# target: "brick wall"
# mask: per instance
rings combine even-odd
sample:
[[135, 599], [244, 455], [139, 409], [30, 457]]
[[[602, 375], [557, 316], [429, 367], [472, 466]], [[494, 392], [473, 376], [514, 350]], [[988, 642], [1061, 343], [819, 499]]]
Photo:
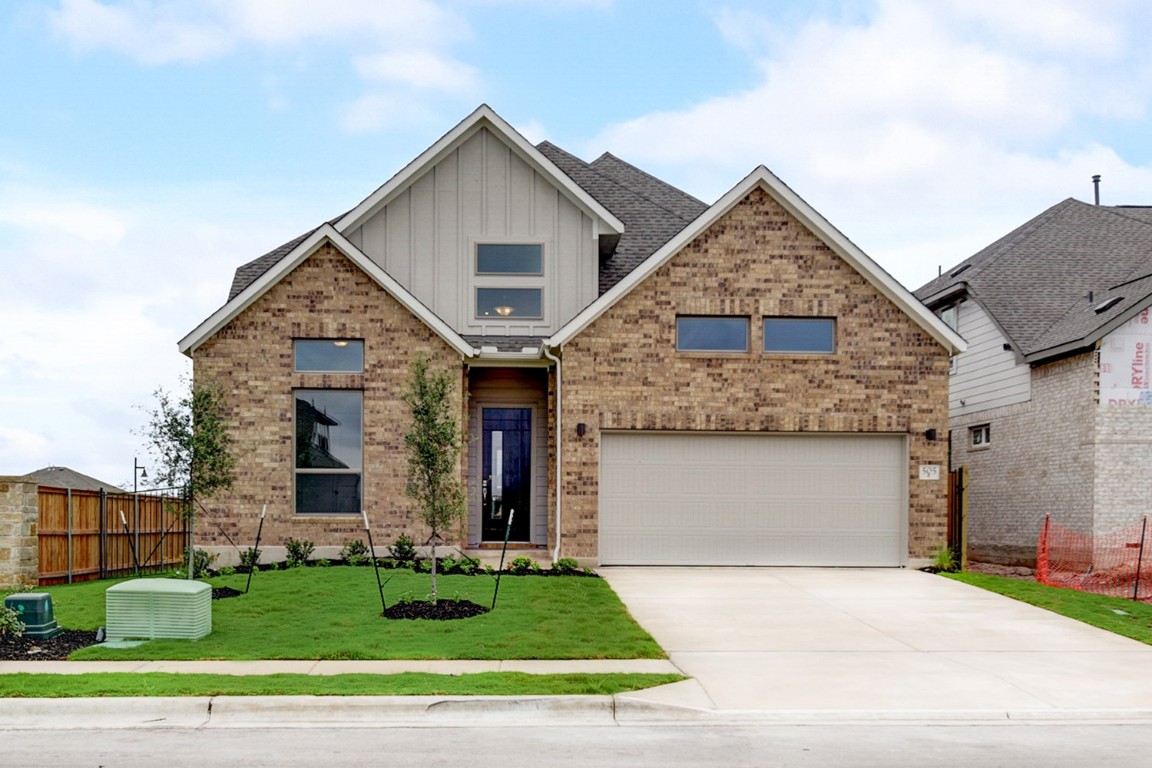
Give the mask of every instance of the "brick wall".
[[39, 546], [38, 539], [38, 484], [21, 477], [0, 477], [0, 589], [38, 583], [39, 574], [38, 569]]
[[[1064, 525], [1086, 531], [1093, 526], [1093, 484], [1096, 354], [1088, 352], [1032, 369], [1032, 401], [966, 415], [952, 420], [952, 464], [969, 466], [969, 558], [976, 560], [1014, 564], [1033, 564], [1039, 532], [1046, 514]], [[986, 449], [973, 449], [969, 443], [969, 427], [981, 424], [991, 425], [991, 442]]]
[[[920, 463], [946, 464], [947, 441], [926, 442], [923, 431], [935, 427], [942, 436], [947, 424], [948, 352], [760, 189], [755, 191], [575, 338], [564, 348], [564, 554], [592, 558], [597, 550], [599, 445], [601, 429], [785, 432], [898, 433], [909, 435], [909, 555], [924, 559], [944, 543], [946, 532], [946, 484], [917, 479]], [[776, 356], [763, 354], [759, 317], [778, 315], [836, 317], [838, 350], [833, 356]], [[676, 353], [675, 319], [678, 314], [750, 315], [750, 354]], [[574, 438], [575, 423], [588, 424], [586, 437]]]
[[1093, 524], [1095, 534], [1108, 534], [1138, 522], [1146, 515], [1152, 515], [1152, 473], [1149, 466], [1152, 455], [1152, 407], [1145, 405], [1111, 405], [1104, 403], [1099, 405], [1095, 415], [1096, 435], [1093, 460], [1095, 475], [1093, 499], [1094, 515]]
[[[311, 540], [319, 546], [340, 546], [365, 534], [359, 516], [301, 516], [294, 514], [293, 455], [294, 388], [339, 388], [364, 390], [363, 503], [370, 519], [377, 548], [389, 544], [403, 531], [420, 541], [427, 537], [405, 492], [407, 468], [402, 438], [411, 419], [400, 396], [406, 385], [411, 360], [420, 353], [431, 357], [433, 368], [450, 371], [461, 381], [457, 396], [463, 416], [464, 373], [459, 354], [331, 245], [325, 244], [195, 352], [195, 377], [218, 381], [225, 389], [229, 420], [239, 459], [236, 483], [232, 492], [209, 500], [209, 512], [197, 520], [197, 544], [229, 549], [223, 530], [243, 549], [253, 543], [263, 503], [269, 504], [262, 540], [272, 548], [291, 537]], [[314, 374], [293, 372], [293, 338], [363, 338], [366, 345], [364, 374]]]

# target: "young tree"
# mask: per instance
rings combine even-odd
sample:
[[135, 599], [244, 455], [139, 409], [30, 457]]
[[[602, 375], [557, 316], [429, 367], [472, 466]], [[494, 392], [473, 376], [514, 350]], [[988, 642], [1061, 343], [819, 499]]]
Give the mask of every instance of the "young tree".
[[464, 437], [453, 408], [452, 391], [454, 387], [453, 377], [447, 371], [431, 372], [428, 357], [420, 356], [413, 361], [408, 386], [403, 397], [411, 412], [412, 422], [405, 438], [409, 467], [407, 493], [416, 501], [420, 517], [431, 533], [429, 540], [432, 546], [431, 603], [437, 603], [436, 544], [441, 534], [466, 517], [465, 496], [460, 483], [457, 465]]
[[[148, 412], [149, 420], [142, 434], [147, 439], [150, 453], [156, 461], [152, 482], [173, 487], [183, 487], [189, 502], [187, 513], [190, 525], [194, 522], [196, 500], [232, 488], [236, 464], [232, 438], [226, 428], [224, 395], [222, 389], [214, 382], [193, 383], [185, 379], [186, 391], [177, 396], [159, 387], [154, 393], [156, 408]], [[188, 550], [188, 578], [194, 577], [194, 547], [190, 542]]]

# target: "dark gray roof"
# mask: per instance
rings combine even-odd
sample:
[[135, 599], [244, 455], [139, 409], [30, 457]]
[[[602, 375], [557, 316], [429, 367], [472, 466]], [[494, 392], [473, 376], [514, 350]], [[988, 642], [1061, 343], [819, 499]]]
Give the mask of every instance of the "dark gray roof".
[[[930, 306], [942, 306], [960, 291], [967, 294], [983, 306], [1021, 354], [1035, 360], [1093, 343], [1119, 320], [1146, 306], [1152, 298], [1152, 208], [1090, 205], [1070, 198], [1056, 205], [915, 291], [915, 295]], [[1098, 312], [1111, 298], [1119, 300]]]
[[56, 488], [69, 488], [75, 490], [89, 490], [94, 491], [103, 489], [110, 492], [122, 492], [121, 488], [111, 483], [104, 482], [69, 468], [50, 466], [32, 472], [26, 475], [40, 486]]
[[599, 292], [603, 294], [701, 214], [708, 205], [607, 153], [589, 164], [548, 142], [542, 142], [536, 148], [624, 223], [625, 231], [612, 255], [600, 261]]
[[[563, 172], [624, 223], [625, 231], [611, 256], [600, 260], [599, 292], [603, 294], [697, 217], [708, 207], [705, 203], [609, 154], [605, 154], [589, 164], [546, 141], [536, 147]], [[316, 231], [319, 227], [310, 230], [236, 269], [228, 298], [229, 302]], [[342, 214], [328, 221], [333, 225], [342, 218]]]

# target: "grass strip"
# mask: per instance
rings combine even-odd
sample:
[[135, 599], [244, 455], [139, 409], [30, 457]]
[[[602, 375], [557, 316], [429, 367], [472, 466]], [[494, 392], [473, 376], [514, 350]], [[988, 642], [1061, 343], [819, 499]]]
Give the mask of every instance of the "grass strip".
[[652, 687], [687, 679], [677, 674], [620, 673], [598, 674], [558, 674], [538, 675], [514, 672], [495, 672], [455, 675], [424, 673], [402, 673], [389, 675], [349, 674], [327, 676], [288, 674], [251, 676], [245, 675], [152, 673], [96, 673], [77, 675], [18, 673], [0, 675], [0, 698], [60, 698], [299, 695], [342, 696], [489, 695], [511, 696], [542, 695], [608, 695]]
[[1145, 603], [1041, 584], [1036, 582], [975, 573], [943, 574], [944, 576], [1021, 601], [1146, 644], [1152, 644], [1152, 606]]
[[[597, 659], [666, 658], [658, 644], [635, 622], [604, 579], [557, 576], [504, 576], [494, 612], [455, 621], [397, 620], [383, 618], [374, 573], [369, 567], [331, 566], [255, 573], [249, 594], [213, 601], [213, 632], [199, 641], [154, 640], [129, 650], [95, 646], [73, 653], [72, 660], [110, 660], [413, 659]], [[49, 587], [58, 624], [71, 629], [94, 629], [105, 624], [105, 592], [116, 580]], [[440, 576], [440, 597], [491, 605], [495, 583], [489, 576]], [[403, 598], [425, 599], [430, 576], [397, 569], [386, 574], [385, 595], [390, 605]], [[244, 590], [246, 574], [206, 579], [213, 586]]]

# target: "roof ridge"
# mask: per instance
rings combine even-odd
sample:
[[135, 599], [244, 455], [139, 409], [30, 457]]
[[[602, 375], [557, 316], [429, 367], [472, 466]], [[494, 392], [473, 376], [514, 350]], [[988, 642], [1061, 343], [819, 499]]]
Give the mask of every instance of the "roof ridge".
[[683, 190], [661, 179], [625, 160], [609, 152], [605, 151], [595, 160], [588, 164], [591, 168], [596, 168], [596, 164], [605, 158], [609, 158], [616, 161], [655, 182], [667, 189], [689, 198], [694, 201], [708, 208], [708, 204]]

